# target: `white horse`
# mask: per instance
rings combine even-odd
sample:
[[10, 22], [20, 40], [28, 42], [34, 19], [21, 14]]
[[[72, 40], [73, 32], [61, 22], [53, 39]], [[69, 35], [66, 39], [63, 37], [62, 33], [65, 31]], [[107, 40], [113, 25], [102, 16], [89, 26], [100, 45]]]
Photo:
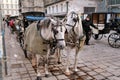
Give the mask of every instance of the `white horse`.
[[24, 49], [28, 51], [30, 51], [36, 55], [37, 61], [37, 80], [41, 80], [41, 76], [39, 68], [39, 60], [41, 56], [46, 55], [44, 56], [45, 72], [45, 76], [48, 76], [49, 72], [48, 71], [48, 57], [50, 56], [51, 50], [53, 54], [55, 52], [53, 51], [57, 48], [63, 49], [66, 46], [65, 41], [64, 35], [66, 30], [65, 26], [64, 26], [58, 21], [51, 18], [46, 18], [48, 19], [41, 20], [41, 21], [36, 23], [32, 23], [31, 26], [30, 24], [26, 30], [25, 35]]
[[84, 36], [83, 29], [82, 25], [81, 16], [75, 12], [70, 12], [66, 17], [65, 21], [66, 20], [65, 22], [64, 22], [68, 33], [67, 33], [65, 37], [67, 46], [66, 49], [67, 47], [67, 59], [66, 64], [67, 62], [66, 69], [66, 73], [65, 71], [66, 75], [70, 75], [69, 64], [69, 54], [72, 48], [75, 48], [76, 51], [75, 54], [74, 69], [75, 72], [78, 71], [77, 67], [77, 63], [78, 59], [77, 59], [79, 51], [83, 48], [85, 39], [87, 37]]

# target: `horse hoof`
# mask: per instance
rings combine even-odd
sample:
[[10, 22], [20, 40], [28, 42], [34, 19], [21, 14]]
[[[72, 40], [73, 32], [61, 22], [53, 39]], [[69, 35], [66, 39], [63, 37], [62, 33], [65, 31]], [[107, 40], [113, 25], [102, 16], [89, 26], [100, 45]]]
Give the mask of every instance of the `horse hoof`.
[[74, 72], [78, 72], [79, 70], [78, 69], [74, 69]]
[[25, 58], [29, 59], [28, 56], [25, 56]]
[[45, 78], [46, 76], [48, 79], [49, 75], [50, 74], [45, 74]]
[[58, 64], [61, 64], [61, 62], [58, 62]]
[[42, 80], [40, 76], [39, 77], [38, 75], [36, 80]]
[[65, 72], [65, 73], [68, 77], [71, 73], [69, 72]]

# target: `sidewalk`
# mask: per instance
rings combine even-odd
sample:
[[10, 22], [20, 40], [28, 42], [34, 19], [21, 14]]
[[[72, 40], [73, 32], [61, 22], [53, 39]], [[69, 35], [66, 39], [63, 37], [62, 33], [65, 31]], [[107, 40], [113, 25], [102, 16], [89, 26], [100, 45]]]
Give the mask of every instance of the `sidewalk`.
[[[24, 57], [23, 50], [21, 49], [19, 44], [16, 40], [15, 34], [11, 34], [9, 29], [7, 28], [6, 27], [5, 38], [6, 47], [7, 61], [7, 67], [8, 75], [5, 75], [3, 72], [3, 77], [4, 79], [2, 80], [35, 80], [36, 76], [36, 74], [34, 70], [31, 65], [30, 61]], [[4, 71], [4, 66], [3, 69]]]

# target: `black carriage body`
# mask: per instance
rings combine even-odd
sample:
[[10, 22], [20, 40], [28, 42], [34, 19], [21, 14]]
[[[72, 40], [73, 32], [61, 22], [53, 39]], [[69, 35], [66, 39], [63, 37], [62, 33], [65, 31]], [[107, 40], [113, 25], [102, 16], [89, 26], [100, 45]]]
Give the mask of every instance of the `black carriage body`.
[[99, 12], [97, 13], [92, 13], [91, 17], [92, 19], [93, 24], [97, 26], [99, 30], [99, 34], [106, 34], [110, 32], [110, 30], [113, 30], [117, 27], [119, 26], [114, 24], [117, 23], [119, 23], [120, 19], [120, 13], [110, 12]]

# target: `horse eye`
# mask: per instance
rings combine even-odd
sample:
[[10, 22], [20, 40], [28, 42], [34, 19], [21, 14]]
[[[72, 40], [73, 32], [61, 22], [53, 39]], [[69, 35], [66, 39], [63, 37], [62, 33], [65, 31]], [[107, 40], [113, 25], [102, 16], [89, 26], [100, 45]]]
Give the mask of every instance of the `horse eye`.
[[55, 34], [59, 33], [57, 32], [59, 31], [55, 30]]

